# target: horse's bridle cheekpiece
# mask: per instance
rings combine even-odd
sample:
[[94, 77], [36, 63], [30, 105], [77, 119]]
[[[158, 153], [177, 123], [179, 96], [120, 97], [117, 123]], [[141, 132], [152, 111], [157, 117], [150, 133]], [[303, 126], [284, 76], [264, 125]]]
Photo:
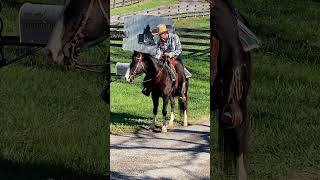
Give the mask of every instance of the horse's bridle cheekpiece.
[[[137, 57], [134, 57], [135, 60], [138, 60], [138, 64], [137, 64], [135, 69], [133, 73], [131, 73], [133, 74], [128, 76], [130, 77], [135, 77], [137, 73], [137, 70], [140, 64], [141, 64], [143, 71], [147, 71], [147, 70], [143, 64], [142, 62], [143, 58], [143, 54], [141, 53], [138, 54], [141, 56]], [[155, 78], [158, 78], [161, 73], [163, 72], [165, 66], [163, 65], [161, 69], [156, 76], [147, 80], [142, 81], [142, 83], [151, 81]], [[140, 81], [139, 83], [141, 83]]]
[[141, 64], [143, 70], [145, 70], [145, 68], [142, 62], [143, 56], [140, 52], [139, 56], [140, 55], [139, 57], [134, 57], [136, 61], [137, 60], [138, 60], [138, 64], [137, 64], [135, 69], [132, 75], [130, 76], [134, 76], [132, 77], [136, 76], [137, 70], [140, 64]]
[[[90, 15], [92, 11], [93, 7], [95, 1], [98, 1], [98, 4], [101, 11], [108, 24], [109, 24], [109, 19], [107, 14], [105, 10], [101, 1], [102, 0], [91, 0], [89, 6], [83, 19], [80, 23], [80, 25], [78, 29], [71, 40], [66, 43], [63, 49], [64, 54], [67, 54], [67, 57], [69, 57], [75, 62], [76, 62], [75, 51], [76, 53], [75, 48], [79, 42], [85, 38], [86, 37], [84, 33], [83, 32], [88, 21]], [[71, 51], [69, 54], [68, 51], [71, 47]], [[67, 4], [68, 6], [68, 2], [67, 0]]]

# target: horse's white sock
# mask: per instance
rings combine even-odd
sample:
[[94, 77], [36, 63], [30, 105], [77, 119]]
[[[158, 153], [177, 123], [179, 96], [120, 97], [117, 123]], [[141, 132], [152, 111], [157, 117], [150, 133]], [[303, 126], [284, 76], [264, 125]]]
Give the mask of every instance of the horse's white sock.
[[171, 113], [169, 125], [170, 123], [172, 126], [174, 119], [174, 113], [172, 111]]
[[243, 152], [237, 159], [237, 179], [240, 180], [245, 180], [247, 179], [247, 175], [244, 163], [244, 161]]
[[187, 126], [188, 126], [187, 117], [187, 111], [185, 109], [184, 114], [184, 124], [182, 125]]

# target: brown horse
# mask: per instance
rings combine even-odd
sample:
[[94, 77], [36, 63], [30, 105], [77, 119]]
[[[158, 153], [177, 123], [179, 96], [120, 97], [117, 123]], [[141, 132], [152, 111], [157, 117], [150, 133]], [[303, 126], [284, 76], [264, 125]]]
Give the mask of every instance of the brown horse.
[[[80, 49], [101, 42], [108, 37], [110, 33], [109, 22], [110, 17], [109, 12], [109, 2], [105, 0], [66, 0], [65, 3], [64, 11], [59, 20], [58, 20], [47, 45], [45, 51], [48, 56], [49, 62], [57, 64], [62, 64], [66, 65], [75, 64], [75, 61], [80, 51]], [[110, 61], [108, 53], [106, 56], [106, 62], [104, 76], [105, 77], [104, 90], [102, 94], [103, 99], [109, 104], [110, 102], [109, 96], [110, 68], [108, 65]]]
[[[184, 98], [179, 98], [180, 114], [184, 113], [184, 121], [183, 125], [186, 126], [188, 125], [187, 118], [187, 108], [188, 98], [187, 94], [188, 90], [188, 81], [184, 74], [179, 74], [176, 80], [178, 83], [178, 87], [171, 79], [168, 71], [161, 60], [158, 60], [147, 54], [138, 52], [135, 51], [132, 56], [132, 60], [125, 76], [125, 77], [128, 82], [132, 82], [136, 76], [142, 75], [143, 73], [146, 74], [144, 80], [145, 84], [146, 82], [150, 85], [152, 94], [153, 106], [153, 116], [154, 114], [153, 123], [150, 128], [154, 130], [159, 101], [159, 97], [163, 97], [163, 106], [162, 110], [163, 120], [162, 132], [167, 132], [167, 128], [172, 128], [173, 126], [175, 102], [174, 101], [174, 97], [178, 96], [181, 97], [186, 97]], [[167, 107], [170, 100], [171, 106], [171, 115], [170, 120], [168, 125], [167, 123], [166, 117], [167, 113]], [[183, 68], [182, 62], [176, 61], [176, 68]], [[181, 88], [186, 86], [186, 89]], [[185, 86], [182, 84], [185, 83]]]
[[211, 84], [211, 111], [218, 109], [218, 137], [219, 151], [224, 153], [224, 161], [220, 163], [224, 164], [224, 173], [228, 175], [235, 165], [236, 167], [237, 179], [247, 179], [247, 157], [249, 120], [247, 117], [247, 97], [251, 80], [251, 60], [250, 53], [244, 51], [240, 40], [237, 25], [237, 18], [245, 23], [248, 22], [239, 15], [230, 1], [226, 0], [213, 0], [211, 3]]

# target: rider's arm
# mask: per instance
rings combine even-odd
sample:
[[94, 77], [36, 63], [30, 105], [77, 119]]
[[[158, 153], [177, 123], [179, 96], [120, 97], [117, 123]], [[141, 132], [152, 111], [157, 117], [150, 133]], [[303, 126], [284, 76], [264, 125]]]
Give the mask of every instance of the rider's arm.
[[182, 51], [182, 48], [181, 43], [179, 37], [175, 34], [174, 33], [173, 43], [174, 51], [169, 53], [169, 55], [172, 59], [172, 57], [176, 57], [180, 55]]

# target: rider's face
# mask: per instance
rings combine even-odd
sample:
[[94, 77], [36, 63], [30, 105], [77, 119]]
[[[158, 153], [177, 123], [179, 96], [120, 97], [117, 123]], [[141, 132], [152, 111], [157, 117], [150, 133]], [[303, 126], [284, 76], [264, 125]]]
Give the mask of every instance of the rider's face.
[[160, 40], [164, 42], [167, 41], [169, 34], [168, 33], [164, 33], [160, 35]]

